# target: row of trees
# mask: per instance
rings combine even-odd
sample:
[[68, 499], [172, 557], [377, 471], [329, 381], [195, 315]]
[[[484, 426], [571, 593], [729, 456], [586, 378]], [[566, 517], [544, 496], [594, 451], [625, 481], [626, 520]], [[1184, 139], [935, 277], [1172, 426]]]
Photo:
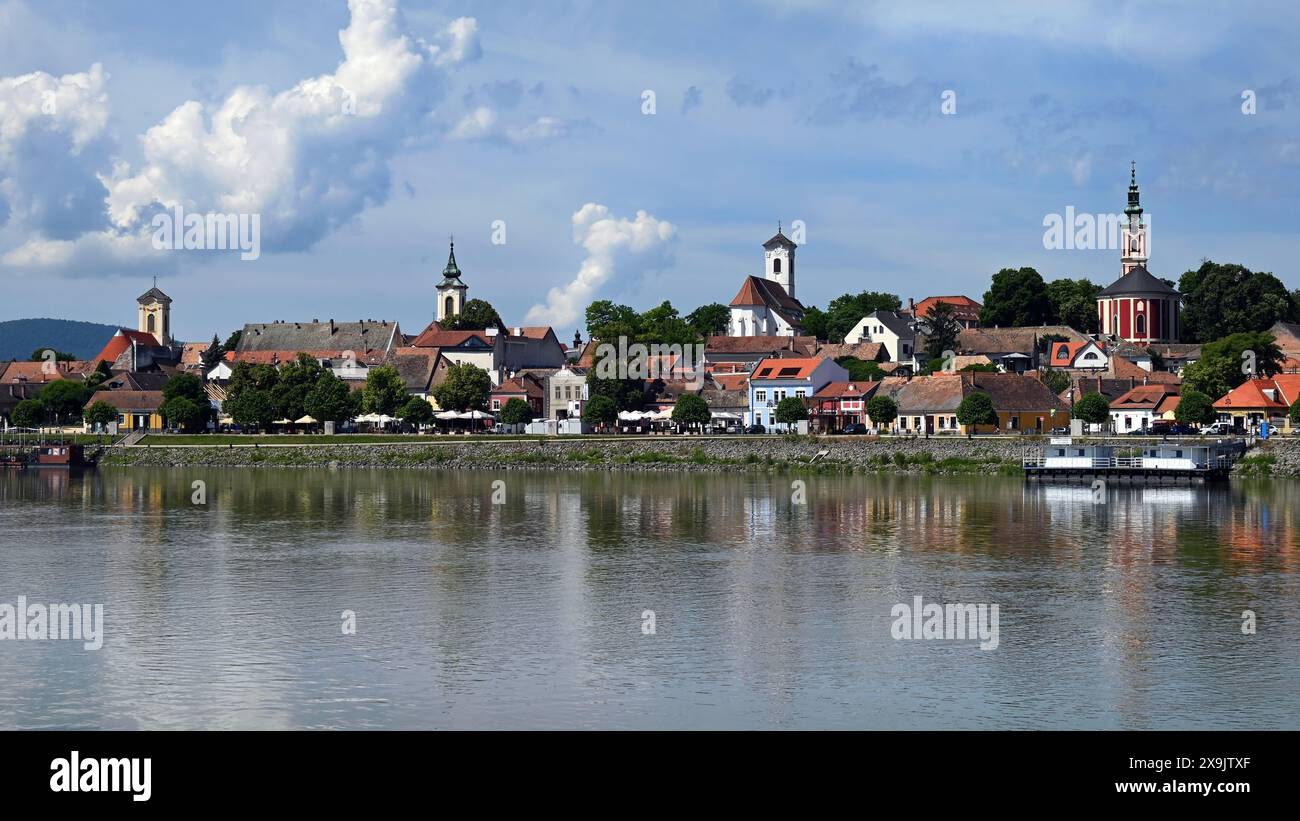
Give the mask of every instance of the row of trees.
[[[1238, 264], [1220, 264], [1204, 259], [1198, 269], [1185, 272], [1176, 284], [1171, 280], [1162, 280], [1181, 293], [1180, 338], [1183, 342], [1204, 343], [1235, 334], [1264, 331], [1278, 321], [1300, 322], [1300, 290], [1288, 292], [1284, 284], [1272, 273], [1252, 271]], [[1057, 279], [1048, 284], [1032, 266], [1017, 269], [1005, 268], [994, 274], [989, 290], [984, 294], [981, 324], [987, 327], [1034, 326], [1046, 324], [1064, 324], [1086, 334], [1100, 331], [1096, 301], [1103, 287], [1085, 279]]]
[[[86, 380], [60, 379], [47, 383], [38, 397], [19, 401], [11, 414], [11, 423], [19, 427], [39, 427], [46, 424], [61, 425], [83, 417], [85, 406], [89, 399], [112, 374], [106, 363], [101, 361]], [[33, 361], [42, 361], [48, 359], [44, 349], [40, 349], [33, 354]], [[116, 410], [112, 414], [116, 419]]]

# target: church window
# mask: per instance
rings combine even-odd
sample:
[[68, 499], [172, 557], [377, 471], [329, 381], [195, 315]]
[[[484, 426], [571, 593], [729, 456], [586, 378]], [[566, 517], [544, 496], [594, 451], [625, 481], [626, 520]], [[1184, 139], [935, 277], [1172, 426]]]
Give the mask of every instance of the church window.
[[454, 316], [454, 299], [450, 296], [445, 298], [444, 309], [444, 316]]
[[778, 257], [773, 259], [773, 273], [781, 273], [781, 259]]
[[1144, 314], [1139, 314], [1136, 318], [1136, 332], [1138, 335], [1142, 335], [1146, 333], [1146, 319]]
[[155, 330], [155, 316], [151, 313], [147, 318], [147, 331], [152, 334]]

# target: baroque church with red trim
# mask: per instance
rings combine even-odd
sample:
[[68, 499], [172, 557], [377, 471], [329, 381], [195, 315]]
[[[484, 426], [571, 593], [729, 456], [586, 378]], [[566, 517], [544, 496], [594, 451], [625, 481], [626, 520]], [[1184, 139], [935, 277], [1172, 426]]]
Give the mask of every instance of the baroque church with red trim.
[[1132, 170], [1125, 213], [1127, 220], [1122, 230], [1122, 276], [1098, 294], [1098, 308], [1101, 333], [1139, 345], [1177, 342], [1179, 331], [1180, 293], [1147, 270], [1149, 232], [1144, 220], [1134, 163]]

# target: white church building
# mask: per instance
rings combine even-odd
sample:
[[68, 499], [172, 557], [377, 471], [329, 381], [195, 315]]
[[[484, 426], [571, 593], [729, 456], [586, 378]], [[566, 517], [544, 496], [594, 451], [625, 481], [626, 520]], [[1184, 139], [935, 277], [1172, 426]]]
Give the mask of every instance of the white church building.
[[728, 335], [735, 337], [772, 336], [797, 336], [803, 334], [802, 323], [804, 307], [795, 297], [795, 251], [798, 246], [778, 229], [778, 233], [764, 243], [764, 277], [746, 276], [737, 295], [730, 303], [730, 319]]

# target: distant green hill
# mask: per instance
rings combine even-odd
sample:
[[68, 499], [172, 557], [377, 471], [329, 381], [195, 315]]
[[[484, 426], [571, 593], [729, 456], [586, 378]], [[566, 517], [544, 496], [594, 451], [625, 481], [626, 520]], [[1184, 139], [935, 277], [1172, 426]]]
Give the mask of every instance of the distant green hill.
[[27, 360], [36, 348], [52, 348], [58, 351], [74, 354], [79, 358], [86, 359], [100, 352], [105, 344], [116, 331], [116, 326], [87, 322], [45, 318], [35, 318], [4, 321], [0, 321], [0, 361], [7, 361], [12, 359]]

